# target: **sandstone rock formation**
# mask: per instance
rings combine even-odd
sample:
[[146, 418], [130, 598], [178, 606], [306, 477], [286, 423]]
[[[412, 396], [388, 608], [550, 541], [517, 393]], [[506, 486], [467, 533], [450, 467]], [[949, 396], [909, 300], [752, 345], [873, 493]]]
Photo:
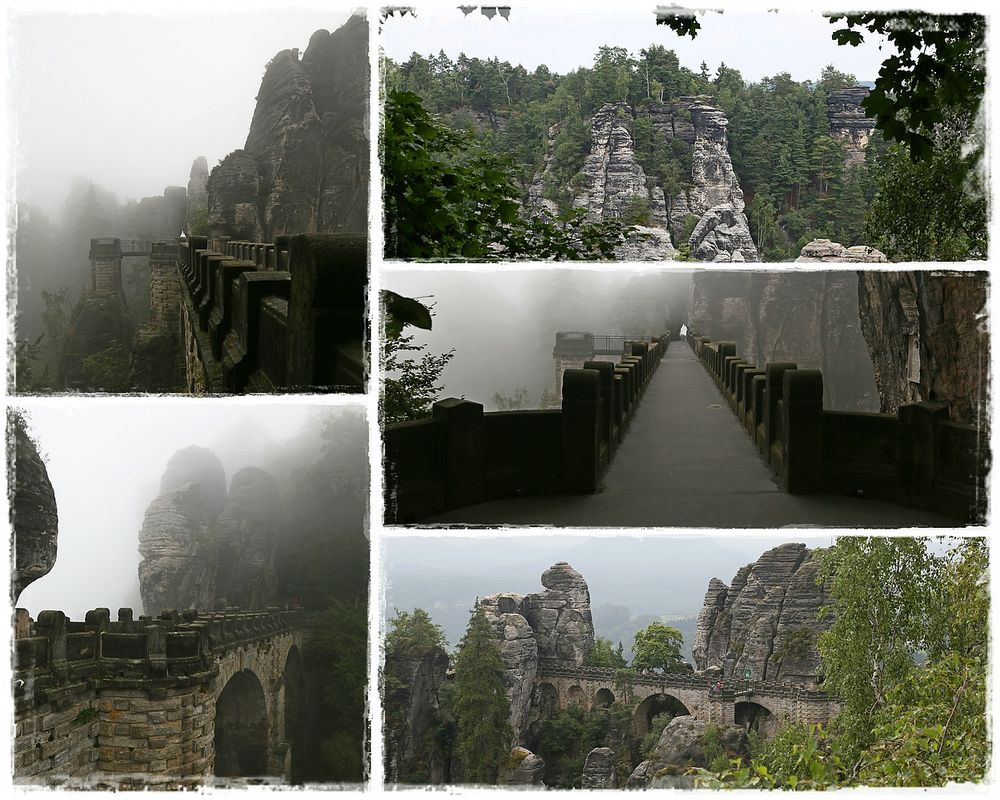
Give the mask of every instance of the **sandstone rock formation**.
[[[692, 278], [688, 323], [691, 328], [715, 340], [736, 341], [738, 354], [761, 367], [768, 362], [792, 361], [802, 368], [819, 369], [823, 371], [825, 408], [838, 411], [877, 411], [878, 400], [870, 356], [862, 334], [857, 289], [858, 278], [855, 273], [843, 271], [811, 272], [723, 272], [698, 271]], [[832, 243], [824, 252], [842, 248]], [[817, 253], [807, 247], [803, 252]]]
[[[746, 262], [759, 260], [744, 212], [744, 199], [728, 150], [727, 130], [728, 122], [723, 112], [711, 105], [707, 97], [681, 97], [674, 103], [653, 102], [638, 110], [622, 102], [604, 104], [591, 118], [591, 149], [573, 186], [557, 186], [552, 163], [557, 125], [549, 129], [544, 166], [528, 187], [528, 209], [559, 210], [551, 195], [551, 189], [574, 192], [573, 207], [585, 209], [591, 219], [615, 219], [632, 216], [636, 209], [647, 209], [646, 224], [640, 227], [641, 236], [634, 236], [615, 251], [618, 260], [663, 260], [675, 257], [674, 243], [691, 214], [699, 218], [699, 224], [689, 240], [692, 255], [701, 260]], [[637, 119], [647, 120], [654, 136], [668, 142], [677, 138], [691, 147], [691, 187], [675, 197], [665, 198], [662, 188], [654, 184], [636, 157], [633, 133]]]
[[8, 460], [9, 475], [13, 480], [11, 497], [10, 516], [14, 537], [13, 542], [14, 568], [11, 580], [12, 599], [15, 603], [21, 592], [31, 583], [49, 573], [57, 557], [58, 517], [55, 495], [44, 463], [19, 416], [12, 413], [9, 417], [9, 430], [13, 435], [13, 464]]
[[445, 682], [449, 663], [448, 655], [440, 647], [411, 659], [387, 659], [384, 670], [384, 704], [386, 716], [386, 777], [391, 782], [409, 781], [423, 775], [428, 782], [436, 784], [445, 781], [445, 768], [433, 743], [433, 728], [438, 723], [439, 691]]
[[858, 86], [830, 92], [827, 97], [827, 117], [831, 136], [842, 144], [845, 150], [845, 165], [849, 167], [865, 162], [864, 151], [875, 129], [875, 119], [866, 116], [860, 104], [869, 95], [869, 88]]
[[282, 512], [276, 483], [266, 472], [253, 468], [242, 470], [235, 475], [227, 495], [223, 465], [210, 450], [190, 446], [171, 457], [161, 481], [161, 493], [149, 504], [139, 536], [139, 550], [143, 558], [139, 567], [140, 590], [146, 612], [155, 614], [165, 609], [199, 608], [205, 610], [235, 605], [245, 609], [265, 608], [274, 597], [277, 586], [274, 556]]
[[883, 413], [893, 413], [904, 403], [926, 401], [946, 403], [952, 420], [987, 427], [988, 371], [990, 347], [986, 307], [989, 276], [984, 272], [907, 271], [903, 272], [862, 271], [858, 273], [858, 296], [862, 309], [861, 328], [871, 356]]
[[800, 252], [800, 256], [796, 259], [796, 263], [835, 262], [849, 262], [886, 263], [888, 260], [882, 252], [875, 248], [862, 245], [848, 247], [827, 239], [815, 239], [803, 247]]
[[198, 156], [192, 164], [187, 189], [185, 220], [184, 229], [190, 236], [200, 214], [207, 213], [208, 205], [208, 195], [207, 184], [209, 176], [207, 161], [204, 156]]
[[268, 63], [257, 98], [257, 103], [244, 149], [230, 154], [212, 172], [208, 182], [209, 226], [213, 233], [270, 241], [279, 234], [321, 232], [364, 232], [367, 224], [368, 184], [368, 90], [367, 23], [362, 16], [354, 16], [335, 32], [316, 30], [301, 58], [297, 49], [281, 51]]
[[[639, 764], [628, 779], [629, 788], [693, 788], [691, 780], [682, 774], [689, 767], [709, 767], [709, 761], [704, 736], [708, 724], [687, 714], [672, 719], [664, 729], [648, 759]], [[722, 726], [721, 737], [722, 746], [728, 757], [737, 757], [746, 755], [748, 740], [746, 731], [741, 725]]]
[[511, 767], [502, 770], [498, 783], [502, 785], [523, 786], [542, 786], [545, 768], [545, 763], [542, 758], [524, 747], [514, 747], [511, 753], [510, 761]]
[[582, 773], [581, 789], [614, 789], [617, 785], [617, 775], [615, 767], [615, 751], [608, 747], [601, 747], [593, 749], [587, 754]]
[[533, 686], [540, 658], [555, 659], [579, 667], [594, 644], [594, 629], [590, 606], [589, 589], [584, 578], [566, 562], [558, 562], [543, 573], [541, 581], [546, 590], [524, 596], [511, 593], [492, 594], [480, 599], [480, 606], [494, 627], [505, 667], [505, 686], [511, 706], [511, 725], [518, 740], [522, 738], [533, 720], [531, 706]]
[[806, 685], [817, 683], [821, 676], [822, 667], [816, 643], [818, 636], [831, 622], [830, 618], [818, 619], [819, 610], [826, 604], [825, 586], [816, 584], [819, 564], [804, 544], [785, 544], [766, 552], [755, 562], [740, 569], [728, 587], [716, 578], [710, 582], [699, 617], [693, 649], [693, 655], [697, 669], [717, 674], [723, 679], [742, 679], [748, 670], [754, 681], [789, 682]]

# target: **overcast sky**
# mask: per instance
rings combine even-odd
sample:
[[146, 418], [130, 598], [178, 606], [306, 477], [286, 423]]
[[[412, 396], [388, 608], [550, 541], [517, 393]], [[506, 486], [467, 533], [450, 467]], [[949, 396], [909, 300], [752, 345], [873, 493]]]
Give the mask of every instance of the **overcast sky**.
[[[655, 25], [654, 3], [541, 3], [514, 5], [507, 20], [495, 15], [491, 20], [477, 11], [466, 16], [452, 4], [450, 8], [417, 8], [417, 16], [393, 17], [385, 22], [381, 42], [386, 54], [394, 60], [406, 60], [413, 51], [426, 55], [443, 50], [453, 59], [463, 52], [468, 56], [495, 57], [533, 69], [542, 63], [557, 74], [593, 64], [593, 57], [601, 45], [624, 47], [634, 54], [655, 42], [677, 53], [682, 65], [696, 71], [704, 60], [714, 74], [721, 61], [739, 70], [750, 81], [788, 71], [796, 81], [815, 80], [824, 66], [831, 63], [861, 80], [873, 80], [884, 57], [874, 41], [855, 48], [837, 46], [830, 37], [834, 27], [820, 13], [794, 9], [796, 4], [780, 4], [786, 11], [742, 13], [731, 8], [722, 14], [709, 12], [700, 18], [702, 28], [696, 39], [678, 37], [669, 27]], [[727, 4], [715, 2], [713, 8]]]
[[264, 11], [259, 0], [244, 1], [239, 12], [219, 0], [136, 3], [82, 1], [73, 5], [79, 13], [38, 13], [33, 9], [70, 6], [66, 3], [15, 1], [7, 24], [11, 75], [8, 97], [14, 123], [18, 199], [41, 206], [50, 215], [59, 211], [73, 175], [82, 175], [118, 194], [120, 200], [161, 194], [166, 185], [187, 185], [192, 160], [205, 155], [210, 167], [245, 143], [265, 65], [279, 51], [296, 47], [303, 52], [313, 32], [321, 28], [333, 31], [349, 18], [352, 3], [293, 0], [276, 12], [274, 2]]
[[108, 606], [115, 615], [119, 607], [141, 608], [138, 587], [138, 536], [147, 506], [159, 493], [160, 480], [170, 456], [191, 444], [209, 448], [222, 460], [228, 484], [236, 471], [247, 466], [267, 467], [265, 452], [275, 444], [287, 441], [299, 434], [309, 417], [325, 410], [309, 403], [275, 404], [260, 399], [251, 405], [213, 400], [189, 401], [143, 399], [128, 401], [90, 398], [33, 403], [28, 414], [30, 431], [44, 457], [57, 502], [59, 525], [57, 562], [51, 572], [25, 589], [17, 603], [35, 615], [43, 609], [61, 609], [76, 620], [88, 609]]

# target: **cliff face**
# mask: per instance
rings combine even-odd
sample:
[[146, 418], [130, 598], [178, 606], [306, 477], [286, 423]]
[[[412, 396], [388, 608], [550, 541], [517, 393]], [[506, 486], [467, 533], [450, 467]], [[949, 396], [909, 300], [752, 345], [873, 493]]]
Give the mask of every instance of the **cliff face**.
[[257, 98], [257, 103], [244, 149], [229, 155], [212, 172], [208, 182], [209, 223], [213, 232], [262, 240], [286, 233], [334, 232], [361, 232], [366, 229], [368, 196], [368, 89], [367, 22], [359, 16], [355, 16], [332, 34], [324, 30], [315, 32], [301, 58], [297, 49], [281, 51], [269, 62]]
[[208, 205], [208, 197], [207, 184], [209, 176], [207, 161], [204, 156], [198, 156], [192, 164], [187, 188], [185, 221], [185, 231], [190, 235], [200, 213], [207, 211]]
[[875, 129], [875, 120], [866, 116], [860, 105], [869, 93], [869, 89], [862, 87], [853, 87], [832, 92], [827, 97], [827, 117], [829, 125], [830, 135], [841, 143], [845, 150], [845, 164], [849, 167], [865, 162], [864, 151]]
[[958, 273], [918, 271], [900, 272], [858, 272], [858, 300], [864, 311], [861, 320], [863, 334], [871, 354], [883, 413], [893, 413], [904, 403], [926, 401], [949, 404], [951, 419], [963, 423], [988, 425], [987, 403], [990, 348], [986, 311], [988, 276], [986, 272]]
[[710, 582], [698, 623], [693, 649], [697, 670], [721, 671], [722, 679], [742, 679], [749, 670], [754, 681], [814, 683], [820, 675], [822, 667], [816, 643], [818, 636], [830, 623], [830, 619], [818, 620], [818, 612], [826, 602], [825, 587], [816, 583], [818, 564], [804, 544], [786, 544], [766, 552], [755, 562], [740, 569], [729, 586], [714, 578]]
[[[648, 208], [647, 225], [639, 227], [643, 237], [635, 237], [620, 248], [617, 258], [627, 260], [663, 260], [674, 258], [674, 246], [689, 215], [696, 215], [700, 222], [689, 239], [692, 255], [702, 261], [759, 261], [744, 212], [744, 199], [728, 153], [727, 120], [724, 114], [701, 97], [684, 97], [670, 104], [655, 101], [638, 110], [625, 103], [605, 104], [591, 117], [591, 147], [574, 187], [559, 187], [574, 192], [573, 207], [586, 210], [592, 219], [615, 219], [632, 214], [636, 207]], [[674, 197], [665, 197], [662, 188], [654, 184], [637, 159], [634, 138], [637, 119], [648, 123], [653, 135], [666, 144], [677, 138], [691, 146], [691, 188]], [[544, 196], [546, 187], [554, 180], [551, 164], [557, 127], [549, 130], [544, 169], [536, 175], [528, 191], [528, 207], [556, 211], [556, 204]]]
[[824, 397], [826, 409], [843, 411], [877, 411], [879, 405], [870, 356], [862, 335], [858, 298], [858, 278], [855, 273], [842, 271], [761, 273], [702, 271], [693, 275], [688, 324], [703, 334], [718, 340], [736, 341], [738, 354], [762, 367], [767, 362], [792, 361], [802, 368], [822, 369], [824, 377]]
[[31, 583], [51, 571], [57, 556], [58, 518], [55, 496], [45, 465], [19, 417], [11, 416], [8, 422], [13, 434], [14, 454], [13, 472], [8, 473], [13, 479], [10, 513], [14, 536], [13, 542], [14, 568], [11, 580], [12, 599], [15, 603], [21, 592]]
[[261, 470], [250, 468], [237, 473], [227, 494], [223, 465], [210, 450], [191, 446], [173, 455], [161, 480], [161, 493], [148, 506], [139, 536], [139, 550], [143, 558], [139, 567], [140, 590], [146, 612], [155, 614], [165, 609], [212, 609], [229, 606], [253, 609], [266, 607], [278, 591], [274, 557], [282, 509], [275, 480]]
[[594, 630], [590, 606], [589, 589], [582, 575], [565, 562], [558, 562], [543, 573], [541, 581], [546, 590], [524, 596], [508, 593], [488, 595], [479, 602], [488, 620], [494, 625], [505, 670], [505, 686], [511, 706], [511, 724], [517, 738], [522, 738], [533, 720], [530, 715], [533, 685], [540, 658], [557, 659], [573, 666], [580, 666], [594, 644]]
[[386, 718], [386, 774], [390, 781], [409, 781], [420, 778], [433, 784], [445, 782], [447, 768], [443, 754], [433, 744], [433, 727], [438, 723], [439, 691], [445, 683], [449, 662], [448, 656], [442, 649], [435, 649], [418, 657], [403, 659], [387, 659], [384, 671], [384, 702]]

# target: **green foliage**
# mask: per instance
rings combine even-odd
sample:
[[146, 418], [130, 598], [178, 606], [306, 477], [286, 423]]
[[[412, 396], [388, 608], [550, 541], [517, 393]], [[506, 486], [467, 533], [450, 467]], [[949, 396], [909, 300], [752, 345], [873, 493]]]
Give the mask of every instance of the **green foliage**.
[[602, 637], [597, 637], [593, 646], [584, 658], [583, 666], [618, 669], [625, 668], [627, 664], [623, 654], [623, 648], [620, 642], [617, 649], [613, 649], [610, 639]]
[[442, 125], [425, 110], [418, 95], [408, 92], [390, 92], [385, 102], [382, 144], [385, 213], [386, 253], [388, 257], [414, 259], [459, 257], [472, 260], [489, 258], [491, 246], [499, 239], [498, 224], [513, 223], [518, 213], [516, 195], [499, 160], [474, 148], [467, 137]]
[[888, 12], [828, 16], [832, 24], [843, 20], [847, 27], [834, 31], [832, 36], [838, 44], [856, 46], [865, 40], [862, 30], [886, 37], [897, 51], [885, 59], [873, 88], [862, 104], [868, 116], [875, 117], [877, 127], [886, 139], [904, 145], [914, 161], [932, 158], [935, 145], [932, 133], [945, 119], [950, 108], [970, 119], [977, 115], [985, 90], [985, 17], [978, 14], [939, 15], [920, 12]]
[[622, 212], [621, 221], [627, 225], [647, 225], [650, 212], [650, 204], [648, 198], [641, 196], [635, 195], [630, 198]]
[[513, 736], [509, 721], [510, 707], [504, 688], [504, 668], [493, 630], [480, 607], [473, 612], [468, 628], [458, 647], [454, 663], [455, 685], [454, 711], [456, 720], [455, 752], [461, 764], [463, 783], [492, 784], [496, 782], [499, 770], [509, 757]]
[[588, 753], [594, 748], [608, 746], [616, 750], [616, 770], [623, 779], [631, 772], [631, 763], [628, 754], [628, 736], [631, 726], [631, 715], [627, 709], [619, 707], [586, 711], [574, 702], [544, 722], [540, 731], [538, 752], [545, 762], [545, 786], [557, 788], [580, 788], [583, 767]]
[[94, 707], [87, 707], [81, 709], [75, 718], [73, 719], [71, 724], [75, 726], [80, 726], [88, 724], [97, 720], [98, 716], [98, 710]]
[[444, 650], [446, 646], [446, 640], [442, 628], [433, 622], [427, 612], [418, 608], [410, 612], [396, 610], [394, 615], [389, 621], [389, 631], [385, 638], [385, 648], [386, 658], [403, 659], [419, 658], [435, 649]]
[[129, 388], [129, 376], [131, 357], [129, 350], [121, 343], [117, 342], [101, 351], [84, 357], [81, 363], [81, 371], [86, 376], [87, 388], [91, 391], [114, 392], [126, 392]]
[[812, 628], [804, 626], [794, 628], [790, 631], [784, 641], [781, 656], [784, 659], [798, 660], [804, 657], [808, 654], [815, 643], [816, 639], [816, 633]]
[[209, 236], [208, 213], [208, 209], [204, 207], [198, 207], [193, 210], [192, 217], [190, 235], [195, 236]]
[[[426, 344], [414, 345], [413, 336], [400, 336], [394, 339], [385, 338], [383, 342], [383, 365], [384, 375], [381, 408], [383, 422], [387, 424], [419, 419], [430, 415], [432, 406], [443, 390], [440, 380], [441, 373], [454, 356], [454, 349], [441, 354], [425, 353]], [[420, 353], [419, 359], [410, 357], [410, 353]]]
[[987, 258], [988, 197], [983, 179], [975, 168], [973, 155], [963, 155], [961, 137], [941, 131], [937, 137], [939, 144], [929, 158], [915, 162], [908, 157], [902, 147], [891, 147], [880, 162], [875, 181], [877, 189], [864, 225], [864, 233], [870, 243], [884, 252], [892, 260], [918, 261], [931, 260], [955, 261]]
[[667, 672], [678, 669], [683, 663], [681, 652], [683, 637], [680, 631], [673, 627], [659, 622], [655, 622], [635, 634], [633, 649], [632, 667], [637, 670], [647, 670], [658, 669]]
[[347, 782], [358, 783], [364, 779], [365, 693], [367, 683], [367, 604], [364, 600], [336, 600], [325, 610], [310, 615], [308, 637], [303, 650], [303, 666], [314, 723], [306, 742], [301, 776], [303, 781]]
[[407, 324], [425, 330], [432, 330], [432, 313], [429, 307], [412, 298], [405, 297], [389, 290], [382, 290], [381, 296], [386, 337], [392, 339], [398, 338]]
[[524, 387], [517, 387], [512, 396], [508, 396], [502, 391], [494, 392], [492, 398], [493, 404], [498, 411], [511, 411], [524, 409], [528, 403], [528, 390]]
[[640, 759], [645, 760], [650, 757], [664, 729], [674, 717], [673, 713], [667, 711], [656, 715], [650, 722], [648, 732], [644, 735], [639, 744]]

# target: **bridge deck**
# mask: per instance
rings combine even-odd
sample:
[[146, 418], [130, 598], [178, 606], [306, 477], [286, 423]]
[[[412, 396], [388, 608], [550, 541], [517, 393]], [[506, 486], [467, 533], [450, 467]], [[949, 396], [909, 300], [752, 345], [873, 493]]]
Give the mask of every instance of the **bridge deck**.
[[838, 527], [955, 527], [955, 521], [940, 515], [869, 499], [824, 495], [791, 495], [780, 491], [771, 473], [704, 368], [684, 342], [672, 342], [652, 380], [598, 493], [591, 495], [557, 495], [505, 499], [457, 509], [426, 521], [432, 523], [502, 524], [616, 527], [691, 527], [756, 528], [825, 526]]

